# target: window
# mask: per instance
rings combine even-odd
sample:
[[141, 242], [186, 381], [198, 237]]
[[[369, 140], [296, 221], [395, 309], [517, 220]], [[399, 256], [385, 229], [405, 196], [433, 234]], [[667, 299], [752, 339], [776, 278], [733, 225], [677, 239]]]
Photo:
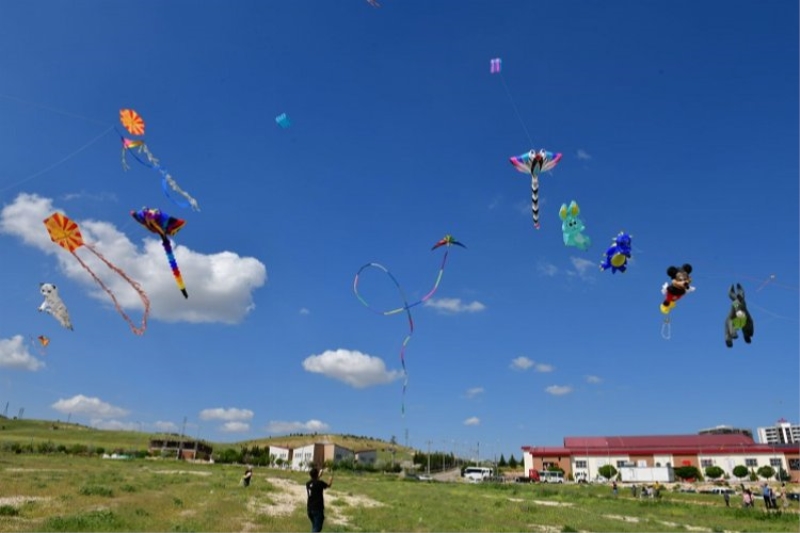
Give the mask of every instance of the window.
[[709, 467], [713, 466], [713, 460], [711, 459], [701, 459], [701, 467]]
[[620, 468], [628, 466], [628, 461], [624, 460], [617, 460], [616, 463], [617, 468]]
[[657, 467], [661, 467], [661, 463], [660, 462], [656, 462], [655, 465]]
[[575, 468], [587, 468], [587, 461], [583, 460], [576, 460], [575, 463]]
[[749, 467], [756, 467], [757, 465], [757, 460], [753, 458], [746, 458], [745, 461], [745, 465]]
[[775, 468], [781, 468], [783, 463], [781, 459], [779, 458], [771, 458], [770, 461], [770, 466], [774, 467]]
[[795, 471], [796, 471], [800, 470], [800, 459], [796, 458], [792, 458], [788, 460], [789, 464], [789, 469]]

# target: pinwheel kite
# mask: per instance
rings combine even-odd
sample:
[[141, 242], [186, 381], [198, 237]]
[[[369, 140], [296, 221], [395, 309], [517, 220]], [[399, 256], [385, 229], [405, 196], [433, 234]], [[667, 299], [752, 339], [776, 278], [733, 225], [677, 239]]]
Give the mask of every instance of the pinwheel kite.
[[[191, 206], [194, 211], [200, 211], [197, 201], [179, 186], [167, 169], [162, 166], [159, 161], [150, 151], [143, 139], [136, 140], [127, 138], [120, 133], [122, 145], [122, 163], [124, 171], [129, 169], [126, 159], [126, 153], [130, 153], [139, 163], [160, 173], [162, 177], [162, 187], [165, 195], [178, 206], [183, 207]], [[144, 136], [145, 126], [144, 120], [136, 111], [129, 109], [121, 109], [120, 114], [120, 122], [130, 135]], [[185, 202], [177, 200], [170, 195], [167, 186], [185, 198]]]
[[[84, 241], [77, 223], [61, 213], [56, 212], [44, 220], [45, 225], [52, 241], [71, 253], [80, 264], [111, 298], [117, 310], [126, 321], [135, 334], [141, 335], [145, 332], [150, 306], [149, 300], [142, 288], [123, 271], [111, 263], [99, 252], [92, 246]], [[125, 280], [138, 294], [144, 306], [144, 312], [140, 328], [136, 327], [128, 316], [122, 309], [114, 294], [77, 254], [76, 250], [81, 247], [85, 247], [107, 266]]]
[[184, 220], [172, 217], [163, 212], [158, 209], [143, 208], [138, 211], [131, 211], [132, 217], [138, 222], [150, 231], [160, 236], [162, 244], [166, 254], [174, 277], [178, 286], [185, 298], [189, 298], [185, 286], [180, 271], [176, 262], [169, 237], [174, 236], [185, 224]]
[[53, 284], [47, 283], [40, 283], [40, 293], [44, 296], [44, 300], [38, 309], [41, 312], [46, 312], [50, 314], [66, 329], [73, 330], [73, 328], [67, 308], [59, 295], [57, 287]]
[[[404, 380], [402, 392], [403, 400], [400, 413], [405, 414], [405, 395], [408, 382], [408, 375], [405, 362], [405, 350], [414, 330], [414, 326], [411, 308], [421, 304], [430, 299], [437, 290], [442, 279], [448, 256], [450, 246], [455, 245], [465, 248], [467, 247], [459, 242], [451, 235], [447, 234], [433, 246], [432, 250], [444, 246], [445, 252], [434, 284], [430, 291], [419, 300], [413, 303], [408, 303], [404, 290], [392, 273], [383, 265], [373, 262], [363, 265], [356, 274], [353, 285], [353, 289], [356, 296], [363, 305], [375, 313], [385, 316], [393, 315], [405, 311], [409, 326], [409, 331], [402, 343], [399, 355], [403, 371]], [[393, 309], [385, 310], [374, 309], [359, 293], [359, 275], [369, 267], [377, 268], [387, 274], [394, 284], [404, 305]]]
[[553, 153], [542, 149], [538, 151], [531, 150], [525, 154], [510, 157], [510, 163], [519, 171], [525, 173], [530, 174], [531, 178], [532, 204], [532, 213], [534, 225], [536, 229], [540, 229], [539, 220], [539, 174], [550, 170], [558, 164], [562, 157], [561, 153]]

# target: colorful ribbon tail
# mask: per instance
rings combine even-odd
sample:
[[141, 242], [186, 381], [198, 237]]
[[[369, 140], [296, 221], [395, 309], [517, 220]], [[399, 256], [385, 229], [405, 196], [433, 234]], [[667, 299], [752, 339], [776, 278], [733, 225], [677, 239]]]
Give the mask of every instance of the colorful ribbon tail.
[[173, 275], [180, 290], [184, 297], [188, 299], [188, 293], [186, 289], [172, 249], [171, 244], [168, 238], [162, 236], [162, 244], [168, 259]]

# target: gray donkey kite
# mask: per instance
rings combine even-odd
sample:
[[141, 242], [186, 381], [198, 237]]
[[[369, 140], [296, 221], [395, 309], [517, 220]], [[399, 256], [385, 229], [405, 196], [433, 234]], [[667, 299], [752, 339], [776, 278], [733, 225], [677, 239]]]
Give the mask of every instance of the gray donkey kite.
[[738, 282], [734, 288], [733, 284], [730, 288], [729, 296], [732, 301], [732, 305], [725, 322], [725, 343], [729, 348], [733, 346], [733, 340], [738, 338], [738, 330], [742, 331], [744, 339], [746, 343], [751, 343], [751, 339], [754, 334], [754, 323], [752, 317], [747, 309], [744, 290]]

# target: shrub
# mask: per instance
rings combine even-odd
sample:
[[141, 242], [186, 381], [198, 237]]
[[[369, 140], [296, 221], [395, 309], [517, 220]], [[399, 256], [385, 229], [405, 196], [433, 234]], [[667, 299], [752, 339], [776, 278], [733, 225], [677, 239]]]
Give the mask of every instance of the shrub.
[[96, 485], [88, 485], [81, 487], [80, 491], [79, 491], [81, 495], [89, 496], [94, 495], [109, 497], [113, 497], [113, 491], [107, 487]]
[[768, 465], [764, 465], [757, 470], [757, 474], [761, 477], [767, 479], [772, 478], [776, 472], [774, 468]]
[[3, 504], [5, 505], [0, 505], [0, 516], [19, 516], [19, 510], [15, 507], [11, 505]]
[[717, 466], [709, 466], [705, 468], [705, 474], [708, 478], [716, 480], [723, 476], [724, 471], [721, 467]]
[[741, 479], [747, 476], [749, 472], [746, 466], [742, 465], [739, 465], [735, 466], [732, 472], [734, 476], [740, 479]]
[[598, 468], [598, 474], [603, 477], [607, 479], [612, 479], [617, 473], [616, 468], [612, 465], [604, 465]]

